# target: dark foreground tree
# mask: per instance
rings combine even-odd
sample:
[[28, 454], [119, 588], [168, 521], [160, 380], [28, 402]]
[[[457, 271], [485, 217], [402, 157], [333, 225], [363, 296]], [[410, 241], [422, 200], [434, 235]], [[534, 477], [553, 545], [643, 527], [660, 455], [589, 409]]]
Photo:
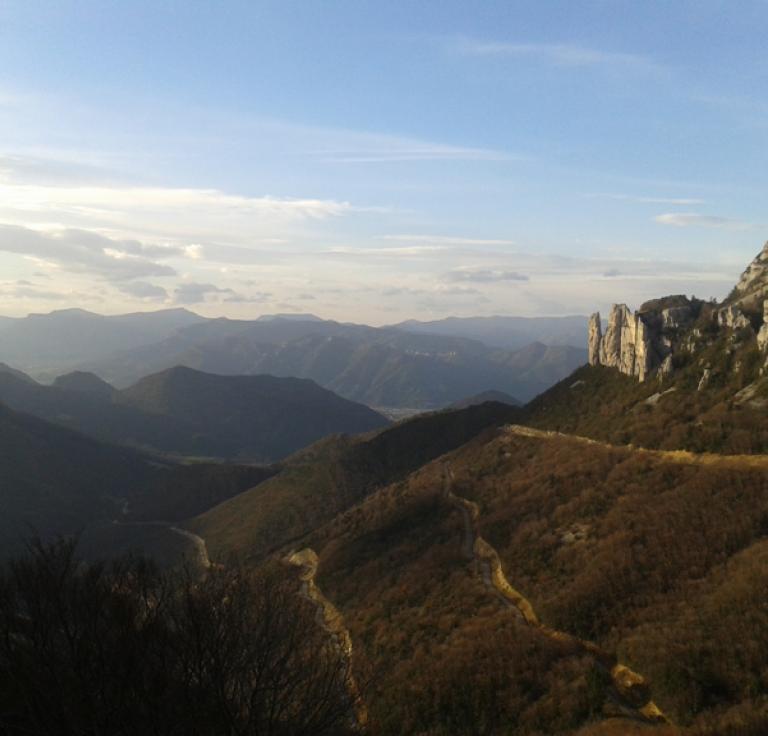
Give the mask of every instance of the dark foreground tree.
[[62, 542], [49, 546], [33, 543], [29, 555], [11, 562], [0, 576], [0, 733], [69, 736], [157, 735], [244, 736], [302, 736], [349, 733], [353, 728], [349, 688], [349, 661], [317, 622], [311, 605], [299, 597], [290, 576], [281, 568], [251, 576], [238, 569], [213, 569], [202, 579], [190, 573], [162, 574], [147, 562], [133, 558], [110, 564], [85, 565], [77, 560], [73, 543]]

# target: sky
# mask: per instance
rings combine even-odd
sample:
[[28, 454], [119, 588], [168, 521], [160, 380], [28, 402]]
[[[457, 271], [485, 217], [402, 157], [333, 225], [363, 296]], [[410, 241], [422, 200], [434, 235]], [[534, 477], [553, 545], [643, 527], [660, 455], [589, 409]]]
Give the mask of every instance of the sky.
[[378, 0], [210, 0], [0, 0], [0, 314], [11, 316], [75, 307], [108, 314], [182, 307], [210, 316], [250, 318], [269, 313], [308, 313], [345, 321], [390, 324], [400, 320], [502, 314], [526, 316], [580, 314], [673, 293], [722, 298], [768, 238], [768, 2], [764, 0], [553, 0], [486, 2]]

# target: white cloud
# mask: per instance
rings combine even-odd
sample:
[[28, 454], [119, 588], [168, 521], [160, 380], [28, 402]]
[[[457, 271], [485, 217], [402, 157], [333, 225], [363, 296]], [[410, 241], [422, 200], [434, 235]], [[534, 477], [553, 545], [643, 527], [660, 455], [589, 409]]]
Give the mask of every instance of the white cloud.
[[654, 219], [657, 223], [669, 226], [680, 227], [696, 227], [719, 228], [734, 229], [741, 230], [750, 228], [750, 224], [739, 220], [718, 216], [706, 215], [698, 213], [666, 213], [655, 216]]
[[0, 251], [28, 257], [37, 263], [72, 272], [94, 274], [107, 280], [117, 282], [152, 276], [172, 276], [176, 271], [168, 265], [160, 263], [155, 259], [179, 255], [178, 249], [153, 246], [145, 246], [138, 242], [113, 240], [92, 232], [70, 229], [49, 233], [11, 225], [0, 225]]
[[42, 209], [88, 215], [124, 214], [141, 212], [174, 211], [199, 215], [205, 213], [210, 214], [253, 215], [284, 219], [316, 219], [341, 215], [351, 210], [349, 202], [302, 198], [251, 197], [229, 194], [213, 189], [102, 186], [60, 186], [32, 184], [11, 184], [0, 181], [0, 195], [6, 208], [32, 212]]
[[78, 167], [67, 161], [37, 159], [17, 156], [0, 157], [0, 221], [43, 229], [57, 230], [71, 228], [94, 230], [111, 237], [144, 239], [163, 242], [184, 243], [190, 257], [202, 256], [202, 246], [216, 242], [247, 243], [284, 238], [289, 225], [333, 218], [364, 210], [345, 201], [308, 197], [253, 196], [225, 192], [214, 188], [136, 186], [109, 179], [104, 170]]

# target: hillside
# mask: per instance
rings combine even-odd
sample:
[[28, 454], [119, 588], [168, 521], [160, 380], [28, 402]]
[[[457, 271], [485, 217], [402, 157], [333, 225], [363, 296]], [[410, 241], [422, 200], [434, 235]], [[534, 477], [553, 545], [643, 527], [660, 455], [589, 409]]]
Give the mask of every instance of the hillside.
[[[99, 555], [110, 554], [118, 530], [111, 526], [112, 520], [161, 520], [170, 522], [199, 513], [273, 475], [276, 469], [230, 465], [181, 466], [151, 458], [129, 449], [113, 446], [30, 416], [15, 412], [0, 403], [0, 557], [17, 548], [33, 533], [48, 539], [51, 535], [75, 534], [107, 521], [107, 533], [101, 533]], [[143, 545], [144, 536], [138, 528], [134, 534], [123, 535], [123, 549]], [[175, 555], [183, 553], [187, 546], [177, 544], [172, 547]]]
[[[628, 734], [649, 699], [678, 727], [647, 728], [642, 733], [681, 733], [681, 727], [697, 724], [699, 734], [759, 734], [766, 725], [766, 662], [760, 651], [768, 624], [760, 599], [768, 579], [763, 565], [765, 521], [768, 510], [768, 466], [763, 458], [727, 458], [646, 452], [513, 428], [485, 435], [373, 495], [301, 541], [320, 555], [318, 587], [342, 612], [360, 656], [382, 673], [383, 681], [368, 705], [385, 733], [413, 732], [429, 723], [425, 733], [466, 733], [473, 723], [488, 723], [486, 733], [571, 733], [583, 726], [590, 733]], [[477, 530], [514, 589], [503, 600], [466, 557], [466, 520], [449, 496], [477, 504]]]
[[135, 488], [150, 483], [157, 471], [145, 460], [133, 452], [111, 447], [32, 417], [17, 413], [0, 404], [0, 543], [0, 552], [17, 546], [21, 537], [28, 535], [33, 528], [43, 535], [54, 533], [73, 533], [95, 519], [117, 513], [119, 498], [130, 495]]
[[385, 426], [388, 420], [368, 408], [343, 399], [309, 381], [267, 376], [228, 377], [209, 375], [184, 368], [176, 368], [147, 378], [119, 393], [94, 376], [80, 373], [63, 377], [52, 386], [45, 386], [0, 372], [0, 400], [11, 407], [107, 441], [174, 455], [246, 459], [253, 462], [270, 462], [281, 458], [329, 434], [363, 432]]
[[15, 369], [4, 363], [0, 363], [0, 374], [5, 374], [25, 382], [30, 383], [34, 383], [34, 380], [29, 376], [21, 371]]
[[268, 460], [282, 458], [328, 435], [339, 433], [355, 434], [381, 428], [389, 423], [386, 419], [367, 407], [342, 398], [306, 379], [282, 378], [267, 375], [251, 376], [222, 376], [207, 374], [187, 368], [177, 367], [141, 380], [136, 385], [119, 393], [116, 399], [118, 406], [129, 407], [151, 417], [164, 417], [189, 428], [189, 437], [167, 441], [162, 449], [189, 454], [206, 450], [206, 454], [228, 457], [238, 456]]
[[520, 402], [512, 396], [498, 391], [488, 391], [463, 399], [453, 404], [450, 408], [459, 409], [484, 403], [490, 401], [506, 404], [513, 406], [521, 406]]

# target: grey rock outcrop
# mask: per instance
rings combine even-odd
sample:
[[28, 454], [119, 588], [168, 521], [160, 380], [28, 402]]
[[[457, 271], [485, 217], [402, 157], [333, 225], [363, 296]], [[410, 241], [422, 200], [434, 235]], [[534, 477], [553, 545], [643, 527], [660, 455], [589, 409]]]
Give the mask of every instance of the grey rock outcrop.
[[[605, 331], [601, 330], [600, 314], [593, 314], [589, 321], [588, 343], [589, 363], [613, 368], [642, 381], [653, 375], [663, 379], [671, 375], [678, 366], [690, 365], [690, 358], [703, 349], [719, 341], [723, 345], [727, 360], [744, 347], [748, 349], [755, 341], [764, 358], [762, 373], [768, 372], [768, 242], [741, 275], [738, 283], [726, 300], [719, 305], [714, 299], [707, 302], [683, 295], [671, 295], [645, 302], [634, 314], [624, 303], [612, 306]], [[699, 390], [704, 389], [719, 369], [706, 367], [699, 380]], [[729, 366], [730, 371], [740, 373], [748, 364], [740, 354]], [[681, 360], [672, 360], [676, 354]]]
[[673, 359], [671, 353], [664, 358], [664, 359], [659, 367], [658, 372], [659, 376], [664, 377], [671, 375], [673, 371]]
[[711, 378], [712, 373], [710, 368], [705, 368], [700, 379], [697, 388], [698, 392], [702, 390], [708, 385]]
[[763, 322], [757, 334], [757, 341], [758, 347], [761, 351], [765, 351], [768, 346], [768, 300], [766, 300], [763, 305]]
[[768, 295], [768, 242], [742, 274], [730, 298], [731, 304], [740, 305], [748, 309], [753, 307]]
[[589, 320], [588, 327], [588, 361], [590, 365], [600, 365], [600, 351], [602, 339], [602, 328], [600, 315], [599, 312], [592, 315]]
[[589, 322], [589, 352], [590, 364], [612, 367], [627, 375], [635, 377], [643, 381], [655, 373], [663, 377], [670, 375], [673, 370], [672, 354], [679, 348], [684, 337], [690, 333], [700, 313], [702, 302], [682, 295], [673, 295], [644, 303], [634, 314], [625, 304], [613, 305], [605, 332], [601, 335], [599, 314], [592, 315]]
[[622, 373], [636, 377], [643, 381], [660, 362], [655, 347], [652, 333], [641, 314], [632, 314], [624, 303], [612, 307], [605, 334], [601, 336], [599, 312], [592, 316], [589, 327], [589, 352], [590, 364], [617, 368]]
[[663, 328], [668, 329], [679, 329], [687, 327], [691, 324], [694, 318], [693, 310], [691, 306], [682, 306], [670, 307], [662, 310], [661, 315]]
[[739, 307], [735, 305], [730, 305], [717, 311], [718, 326], [726, 328], [735, 329], [751, 328], [751, 324], [749, 320], [743, 313]]

